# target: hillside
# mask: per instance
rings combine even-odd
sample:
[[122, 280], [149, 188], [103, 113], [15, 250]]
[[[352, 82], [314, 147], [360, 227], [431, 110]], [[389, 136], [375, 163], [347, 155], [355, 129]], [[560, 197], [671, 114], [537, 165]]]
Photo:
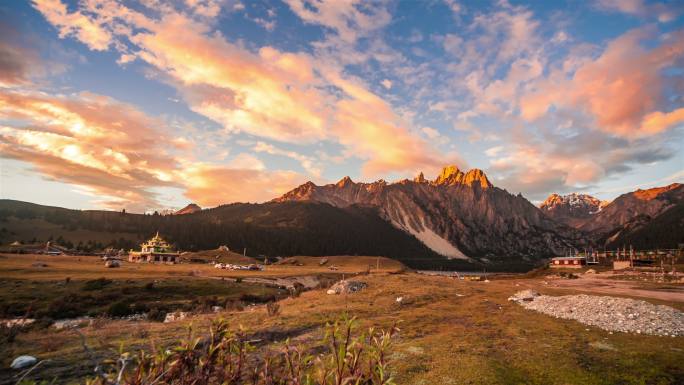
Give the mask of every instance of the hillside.
[[630, 245], [637, 249], [654, 249], [663, 248], [672, 249], [679, 248], [684, 242], [684, 203], [680, 203], [669, 208], [654, 218], [643, 215], [634, 218], [628, 222], [614, 229], [608, 233], [601, 239], [600, 243], [609, 249], [617, 248]]
[[[472, 264], [462, 261], [449, 261], [426, 247], [414, 237], [396, 228], [381, 218], [375, 208], [355, 206], [340, 208], [316, 202], [298, 202], [255, 204], [229, 204], [191, 214], [166, 216], [134, 214], [106, 211], [83, 211], [44, 206], [12, 200], [0, 200], [0, 227], [5, 229], [0, 235], [2, 242], [6, 244], [18, 240], [27, 241], [19, 236], [15, 228], [22, 223], [45, 224], [44, 228], [35, 228], [35, 233], [44, 234], [44, 238], [37, 238], [44, 241], [51, 235], [54, 240], [61, 237], [63, 242], [77, 246], [78, 242], [71, 239], [78, 234], [94, 234], [105, 241], [82, 242], [84, 248], [88, 247], [92, 249], [110, 246], [127, 249], [137, 247], [140, 240], [147, 238], [158, 231], [180, 250], [191, 251], [215, 249], [221, 245], [226, 245], [232, 250], [242, 250], [247, 247], [247, 255], [253, 257], [261, 256], [326, 255], [374, 255], [391, 257], [413, 267], [426, 268], [473, 268]], [[513, 262], [514, 268], [523, 268]]]
[[257, 263], [257, 260], [251, 257], [243, 255], [221, 247], [210, 250], [205, 250], [194, 252], [187, 252], [182, 254], [183, 260], [192, 262], [197, 261], [237, 264], [252, 264]]
[[677, 204], [684, 203], [684, 185], [676, 183], [667, 186], [635, 191], [621, 195], [606, 206], [580, 228], [585, 231], [604, 234], [610, 232], [614, 232], [616, 228], [627, 224], [639, 216], [644, 216], [648, 218], [655, 218]]

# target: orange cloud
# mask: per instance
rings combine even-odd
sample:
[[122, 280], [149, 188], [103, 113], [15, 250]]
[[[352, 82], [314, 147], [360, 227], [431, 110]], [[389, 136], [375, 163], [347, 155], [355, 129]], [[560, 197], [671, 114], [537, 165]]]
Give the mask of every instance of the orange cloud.
[[56, 96], [39, 93], [20, 92], [2, 89], [0, 93], [0, 156], [20, 160], [31, 164], [35, 170], [47, 178], [76, 185], [96, 196], [98, 204], [117, 209], [124, 207], [133, 211], [143, 211], [165, 205], [153, 190], [158, 187], [175, 187], [183, 190], [186, 197], [204, 206], [210, 206], [238, 201], [266, 201], [303, 182], [305, 177], [295, 172], [283, 171], [266, 171], [262, 162], [253, 155], [242, 153], [223, 165], [192, 161], [185, 151], [192, 149], [188, 141], [169, 135], [164, 122], [148, 116], [131, 106], [100, 95], [85, 93], [69, 96]]
[[149, 191], [150, 187], [177, 185], [172, 176], [178, 162], [166, 150], [173, 147], [173, 140], [154, 127], [162, 126], [159, 121], [149, 117], [133, 107], [103, 96], [87, 93], [70, 96], [54, 96], [43, 94], [0, 90], [0, 122], [6, 122], [0, 129], [1, 156], [25, 161], [33, 165], [37, 171], [49, 178], [64, 181], [84, 187], [120, 205], [129, 204], [136, 208], [152, 205], [155, 201], [155, 195]]
[[[104, 26], [118, 38], [126, 39], [138, 49], [134, 54], [121, 48], [128, 62], [132, 54], [168, 75], [194, 111], [222, 124], [230, 132], [245, 132], [255, 136], [293, 143], [310, 143], [322, 140], [337, 141], [346, 147], [346, 152], [367, 161], [363, 172], [368, 175], [436, 168], [446, 160], [442, 155], [399, 120], [389, 104], [367, 90], [361, 82], [346, 79], [342, 72], [307, 54], [282, 52], [272, 47], [263, 47], [254, 53], [229, 41], [192, 17], [169, 7], [161, 7], [159, 19], [148, 18], [119, 4], [106, 2], [87, 9], [94, 21], [105, 20]], [[364, 29], [374, 28], [369, 14], [358, 10], [358, 4], [318, 3], [321, 17], [331, 23], [338, 19]], [[342, 25], [335, 21], [335, 30], [344, 31]], [[76, 31], [82, 28], [78, 23], [70, 26]], [[45, 13], [41, 4], [36, 4], [37, 9]], [[82, 39], [82, 34], [72, 33], [77, 38]], [[122, 44], [113, 44], [118, 50]]]
[[641, 127], [642, 132], [650, 134], [656, 134], [667, 130], [675, 125], [684, 123], [684, 108], [680, 108], [668, 113], [665, 113], [658, 111], [648, 114], [644, 116]]
[[681, 117], [678, 112], [663, 119], [663, 113], [657, 110], [664, 104], [664, 90], [666, 86], [662, 71], [684, 56], [684, 31], [677, 31], [667, 35], [656, 48], [648, 49], [640, 45], [643, 41], [653, 36], [653, 28], [643, 28], [630, 31], [611, 42], [601, 56], [594, 60], [587, 61], [578, 67], [571, 78], [567, 78], [561, 73], [555, 70], [549, 77], [536, 82], [534, 91], [522, 96], [519, 104], [521, 116], [528, 120], [534, 120], [544, 115], [551, 106], [564, 107], [577, 107], [594, 118], [597, 126], [602, 131], [626, 138], [642, 137], [659, 133], [672, 126]]
[[271, 171], [247, 169], [239, 169], [203, 163], [194, 163], [183, 169], [181, 173], [188, 186], [185, 194], [188, 198], [205, 206], [214, 206], [231, 202], [263, 202], [278, 196], [305, 182], [306, 178], [302, 175], [291, 171]]

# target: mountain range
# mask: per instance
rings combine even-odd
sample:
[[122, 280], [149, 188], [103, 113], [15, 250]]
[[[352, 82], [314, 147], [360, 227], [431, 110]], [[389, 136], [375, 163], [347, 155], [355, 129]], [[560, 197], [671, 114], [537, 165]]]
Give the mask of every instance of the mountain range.
[[515, 260], [531, 263], [536, 260], [556, 254], [580, 241], [578, 232], [554, 221], [520, 195], [515, 195], [493, 186], [484, 173], [477, 168], [464, 172], [453, 166], [448, 166], [432, 181], [427, 181], [422, 173], [412, 180], [403, 180], [391, 184], [382, 180], [371, 183], [355, 183], [348, 176], [333, 184], [318, 186], [310, 182], [300, 186], [278, 198], [273, 202], [308, 201], [319, 202], [342, 208], [357, 205], [376, 208], [383, 219], [416, 238], [435, 252], [450, 258], [488, 264], [506, 263]]
[[677, 248], [684, 240], [684, 185], [676, 182], [667, 186], [635, 191], [620, 195], [611, 202], [604, 202], [587, 195], [572, 194], [563, 197], [553, 194], [539, 207], [548, 215], [585, 233], [597, 247], [615, 248], [630, 245], [640, 248]]
[[119, 248], [133, 248], [157, 230], [182, 250], [213, 249], [224, 244], [237, 251], [246, 247], [250, 256], [331, 255], [381, 255], [391, 257], [417, 268], [482, 268], [512, 270], [532, 267], [544, 258], [561, 254], [569, 248], [634, 246], [640, 248], [674, 248], [684, 241], [684, 185], [678, 184], [623, 194], [611, 202], [604, 202], [585, 194], [552, 195], [537, 208], [524, 197], [494, 186], [482, 170], [474, 169], [465, 172], [447, 165], [435, 179], [429, 181], [422, 173], [411, 180], [407, 179], [392, 183], [381, 180], [370, 183], [357, 183], [346, 177], [334, 184], [320, 185], [308, 182], [267, 203], [259, 204], [236, 203], [207, 209], [191, 204], [172, 215], [146, 215], [107, 211], [71, 210], [9, 200], [0, 200], [0, 242], [56, 239], [84, 249], [112, 246]]

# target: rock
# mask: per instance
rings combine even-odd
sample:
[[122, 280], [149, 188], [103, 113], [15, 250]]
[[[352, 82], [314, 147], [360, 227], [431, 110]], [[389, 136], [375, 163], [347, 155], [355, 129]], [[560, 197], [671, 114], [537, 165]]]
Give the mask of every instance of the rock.
[[105, 263], [105, 267], [110, 268], [116, 268], [120, 267], [120, 262], [117, 260], [107, 260]]
[[176, 312], [172, 313], [168, 313], [165, 318], [164, 323], [168, 323], [183, 320], [187, 318], [189, 314], [190, 313], [184, 312]]
[[58, 320], [53, 323], [53, 326], [58, 330], [74, 328], [88, 326], [94, 322], [92, 317], [85, 316], [80, 318], [68, 319]]
[[527, 290], [519, 291], [512, 296], [507, 299], [510, 301], [518, 302], [527, 301], [533, 301], [535, 298], [540, 296], [540, 294], [533, 290], [528, 290], [530, 289]]
[[534, 297], [532, 301], [515, 301], [526, 308], [558, 318], [575, 320], [583, 324], [597, 327], [610, 332], [623, 332], [663, 336], [673, 335], [684, 336], [684, 313], [672, 307], [661, 305], [654, 305], [641, 300], [603, 296], [581, 295], [551, 296], [542, 295]]
[[353, 281], [343, 280], [334, 284], [327, 292], [327, 294], [341, 294], [354, 293], [362, 290], [367, 287], [366, 283], [358, 281]]
[[32, 266], [33, 267], [44, 268], [49, 266], [45, 263], [41, 262], [35, 262], [37, 263], [33, 263]]
[[216, 313], [222, 311], [223, 309], [222, 307], [218, 306], [212, 306], [212, 311]]
[[32, 366], [36, 364], [38, 360], [35, 357], [27, 355], [22, 355], [14, 359], [10, 367], [13, 369], [21, 369], [26, 368]]
[[27, 318], [20, 318], [18, 319], [4, 319], [0, 320], [0, 326], [6, 327], [7, 328], [28, 326], [32, 324], [36, 321], [35, 319]]

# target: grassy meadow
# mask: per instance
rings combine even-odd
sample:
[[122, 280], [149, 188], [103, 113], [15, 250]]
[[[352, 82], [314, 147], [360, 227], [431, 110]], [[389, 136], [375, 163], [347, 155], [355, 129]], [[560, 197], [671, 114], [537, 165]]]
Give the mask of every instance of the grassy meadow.
[[[361, 328], [374, 327], [387, 329], [397, 322], [400, 329], [390, 350], [390, 369], [397, 384], [678, 384], [684, 376], [684, 337], [659, 337], [607, 332], [569, 320], [561, 320], [526, 310], [506, 299], [517, 290], [532, 288], [544, 294], [560, 295], [591, 290], [571, 290], [544, 284], [544, 277], [521, 277], [481, 282], [471, 282], [388, 269], [356, 277], [368, 284], [367, 290], [347, 295], [326, 295], [324, 289], [314, 290], [279, 301], [279, 312], [270, 315], [264, 305], [225, 309], [218, 313], [201, 313], [187, 320], [170, 323], [101, 319], [79, 330], [99, 358], [114, 357], [121, 346], [130, 351], [170, 345], [188, 334], [188, 327], [199, 333], [204, 332], [213, 319], [225, 318], [234, 329], [239, 329], [255, 343], [257, 355], [275, 349], [286, 339], [313, 352], [320, 351], [325, 323], [346, 315], [357, 317]], [[273, 266], [262, 272], [231, 272], [190, 265], [164, 266], [137, 265], [108, 270], [96, 270], [100, 263], [86, 262], [82, 277], [73, 272], [79, 267], [57, 263], [37, 271], [9, 258], [0, 260], [0, 278], [24, 285], [56, 284], [68, 271], [78, 292], [83, 293], [84, 280], [105, 276], [115, 282], [101, 291], [121, 290], [122, 282], [132, 282], [144, 291], [147, 280], [162, 278], [170, 300], [179, 300], [179, 293], [213, 296], [243, 295], [246, 289], [232, 282], [204, 278], [202, 274], [238, 274], [289, 275], [330, 273], [318, 260], [302, 258], [300, 262]], [[33, 379], [54, 380], [58, 383], [75, 383], [92, 372], [92, 366], [82, 347], [79, 337], [74, 331], [32, 328], [17, 335], [13, 342], [2, 341], [2, 367], [6, 368], [13, 357], [24, 353], [51, 360], [31, 375]], [[371, 258], [366, 258], [339, 268], [347, 274], [366, 271]], [[2, 383], [12, 383], [10, 370], [1, 369]], [[684, 303], [649, 300], [683, 309]]]

